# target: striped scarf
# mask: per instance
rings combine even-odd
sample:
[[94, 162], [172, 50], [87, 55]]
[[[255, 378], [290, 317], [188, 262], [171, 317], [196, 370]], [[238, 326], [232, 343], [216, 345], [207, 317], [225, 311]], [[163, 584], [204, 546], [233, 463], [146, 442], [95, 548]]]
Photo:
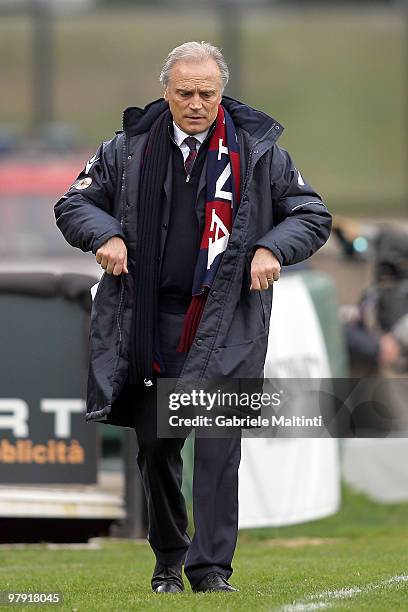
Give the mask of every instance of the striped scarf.
[[232, 225], [239, 205], [240, 191], [240, 160], [239, 149], [236, 132], [232, 119], [224, 107], [220, 105], [218, 111], [215, 129], [211, 137], [207, 154], [205, 224], [194, 274], [192, 293], [192, 300], [185, 315], [181, 336], [177, 350], [181, 352], [187, 352], [193, 343], [202, 315], [208, 294], [213, 283], [229, 238], [232, 229]]

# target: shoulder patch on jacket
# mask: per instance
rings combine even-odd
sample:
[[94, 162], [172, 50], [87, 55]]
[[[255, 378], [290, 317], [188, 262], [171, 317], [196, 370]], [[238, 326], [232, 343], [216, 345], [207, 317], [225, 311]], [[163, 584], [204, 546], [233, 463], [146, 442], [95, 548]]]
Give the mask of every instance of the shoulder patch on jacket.
[[92, 183], [92, 178], [90, 177], [86, 177], [77, 181], [72, 185], [71, 189], [83, 190], [90, 186]]

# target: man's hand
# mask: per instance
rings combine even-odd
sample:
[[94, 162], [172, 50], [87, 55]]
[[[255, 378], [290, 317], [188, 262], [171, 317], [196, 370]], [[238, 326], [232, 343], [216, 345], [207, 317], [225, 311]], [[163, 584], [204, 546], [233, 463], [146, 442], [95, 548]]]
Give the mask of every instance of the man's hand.
[[96, 260], [108, 274], [120, 275], [122, 272], [128, 274], [127, 263], [127, 248], [122, 238], [118, 236], [113, 236], [98, 249], [96, 253]]
[[391, 333], [386, 333], [381, 336], [380, 340], [379, 363], [380, 367], [388, 367], [393, 365], [397, 362], [400, 357], [401, 353], [398, 341], [394, 337]]
[[273, 281], [279, 280], [281, 267], [278, 260], [269, 249], [262, 247], [258, 247], [252, 260], [251, 265], [251, 283], [250, 290], [265, 290], [269, 288]]

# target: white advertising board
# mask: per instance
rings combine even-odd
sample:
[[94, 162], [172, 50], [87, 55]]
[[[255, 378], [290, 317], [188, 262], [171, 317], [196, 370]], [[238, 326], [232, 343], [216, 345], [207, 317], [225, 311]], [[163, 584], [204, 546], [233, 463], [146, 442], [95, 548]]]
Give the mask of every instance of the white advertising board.
[[[338, 440], [329, 438], [322, 439], [312, 438], [248, 438], [242, 440], [242, 457], [239, 475], [239, 528], [269, 526], [280, 526], [304, 522], [330, 515], [338, 510], [340, 501], [340, 472], [338, 452]], [[265, 366], [265, 378], [325, 378], [331, 375], [324, 339], [316, 312], [305, 283], [299, 275], [291, 273], [274, 284], [274, 296], [267, 354]]]

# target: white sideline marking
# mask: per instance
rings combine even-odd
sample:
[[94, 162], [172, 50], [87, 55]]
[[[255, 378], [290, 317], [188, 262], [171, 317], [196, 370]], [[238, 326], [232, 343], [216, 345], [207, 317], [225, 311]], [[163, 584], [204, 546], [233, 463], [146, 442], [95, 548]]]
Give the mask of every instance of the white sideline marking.
[[369, 592], [380, 588], [385, 587], [402, 582], [408, 582], [408, 575], [400, 575], [375, 583], [370, 583], [361, 587], [356, 587], [344, 588], [336, 590], [327, 590], [317, 594], [311, 595], [304, 599], [284, 606], [280, 608], [280, 612], [307, 612], [319, 609], [326, 609], [335, 605], [329, 600], [335, 600], [351, 598], [355, 595]]
[[306, 604], [299, 602], [292, 605], [288, 605], [281, 608], [282, 611], [299, 612], [307, 612], [315, 610], [325, 609], [330, 608], [332, 604], [323, 602], [317, 603], [312, 603]]

